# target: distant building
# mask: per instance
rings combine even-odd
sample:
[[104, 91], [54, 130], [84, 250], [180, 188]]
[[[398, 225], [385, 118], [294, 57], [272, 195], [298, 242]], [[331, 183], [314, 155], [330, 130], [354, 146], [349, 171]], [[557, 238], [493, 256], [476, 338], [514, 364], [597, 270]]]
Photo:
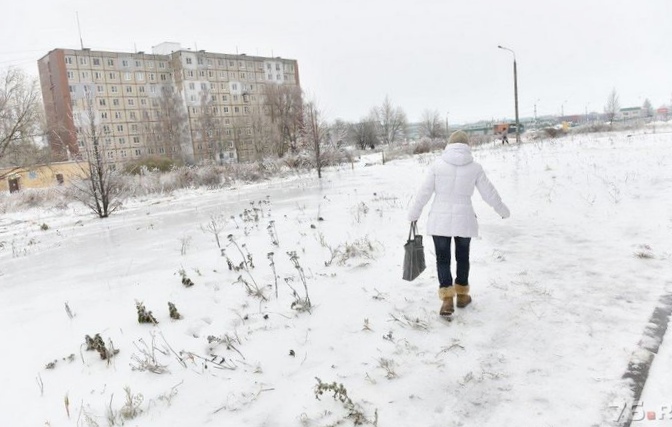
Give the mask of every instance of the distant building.
[[0, 176], [6, 175], [6, 179], [0, 180], [0, 191], [5, 191], [16, 192], [26, 188], [39, 188], [65, 184], [69, 182], [74, 178], [83, 176], [84, 166], [75, 162], [60, 162], [47, 165], [38, 165], [31, 167], [0, 170]]
[[[259, 109], [266, 85], [287, 85], [300, 87], [297, 60], [185, 50], [178, 43], [164, 43], [154, 47], [151, 54], [140, 52], [136, 53], [62, 49], [53, 50], [37, 61], [48, 128], [48, 140], [54, 159], [62, 161], [81, 157], [86, 146], [85, 135], [92, 114], [108, 160], [116, 164], [151, 156], [179, 158], [192, 162], [217, 162], [244, 161], [253, 159], [252, 135], [255, 131], [251, 116]], [[170, 115], [179, 116], [179, 129], [165, 130], [170, 124]], [[166, 134], [173, 135], [173, 142], [168, 141]]]
[[624, 121], [642, 118], [644, 116], [642, 107], [630, 107], [626, 108], [620, 108], [619, 118]]
[[663, 106], [663, 107], [658, 108], [656, 111], [656, 119], [659, 120], [666, 121], [670, 118], [669, 117], [670, 112], [668, 107]]

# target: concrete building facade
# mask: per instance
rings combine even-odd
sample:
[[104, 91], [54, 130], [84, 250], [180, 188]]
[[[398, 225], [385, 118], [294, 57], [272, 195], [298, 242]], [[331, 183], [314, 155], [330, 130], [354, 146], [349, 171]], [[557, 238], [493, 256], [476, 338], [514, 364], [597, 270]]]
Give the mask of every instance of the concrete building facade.
[[228, 162], [253, 160], [252, 149], [245, 141], [252, 138], [252, 116], [259, 113], [266, 85], [286, 85], [300, 87], [298, 64], [296, 60], [187, 50], [176, 43], [163, 43], [154, 47], [151, 54], [86, 50], [55, 49], [37, 61], [49, 133], [48, 138], [55, 160], [77, 159], [86, 155], [87, 136], [94, 132], [109, 162], [117, 164], [152, 156], [179, 158], [189, 162]]

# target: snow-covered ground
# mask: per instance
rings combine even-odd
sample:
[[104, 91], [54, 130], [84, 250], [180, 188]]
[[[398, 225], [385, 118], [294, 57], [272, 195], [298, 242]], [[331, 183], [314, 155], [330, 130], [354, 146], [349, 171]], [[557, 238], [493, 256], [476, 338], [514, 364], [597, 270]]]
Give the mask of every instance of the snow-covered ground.
[[[614, 426], [621, 406], [632, 398], [628, 383], [621, 379], [660, 296], [672, 290], [672, 133], [617, 133], [475, 149], [475, 154], [513, 213], [504, 221], [474, 195], [482, 236], [472, 242], [471, 284], [474, 303], [447, 322], [439, 319], [433, 246], [427, 235], [428, 268], [414, 283], [401, 280], [402, 247], [407, 235], [406, 209], [434, 153], [380, 164], [378, 157], [326, 172], [322, 181], [309, 177], [224, 190], [196, 190], [129, 201], [123, 210], [102, 221], [75, 205], [63, 211], [32, 210], [0, 216], [0, 341], [2, 348], [0, 407], [5, 426], [309, 426], [352, 425], [357, 414], [380, 426]], [[654, 365], [643, 398], [645, 408], [670, 407], [671, 347], [669, 337]], [[120, 350], [109, 362], [86, 350], [85, 336], [100, 333], [108, 349]], [[159, 324], [138, 324], [136, 300], [152, 311]], [[318, 383], [340, 383], [345, 388], [316, 397]], [[223, 225], [220, 235], [223, 257], [207, 224]], [[294, 300], [305, 300], [306, 289], [313, 307], [310, 312], [300, 312]], [[244, 256], [254, 265], [230, 272], [226, 258], [238, 267]], [[167, 302], [173, 302], [184, 319], [170, 319]], [[246, 288], [260, 289], [265, 299], [247, 293]], [[195, 284], [184, 287], [180, 271]], [[424, 230], [427, 208], [418, 225]]]

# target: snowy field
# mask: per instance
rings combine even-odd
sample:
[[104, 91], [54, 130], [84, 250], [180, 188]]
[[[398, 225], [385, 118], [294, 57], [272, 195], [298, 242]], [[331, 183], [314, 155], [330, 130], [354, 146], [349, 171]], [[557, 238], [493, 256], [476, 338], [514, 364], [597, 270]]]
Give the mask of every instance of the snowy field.
[[[101, 221], [76, 204], [64, 210], [37, 210], [0, 215], [0, 340], [2, 351], [0, 405], [4, 426], [325, 426], [362, 424], [384, 426], [615, 426], [621, 406], [632, 397], [628, 383], [622, 379], [660, 296], [672, 290], [672, 133], [656, 133], [587, 135], [507, 146], [480, 147], [473, 152], [512, 211], [511, 219], [503, 220], [474, 195], [482, 236], [472, 241], [471, 285], [474, 304], [456, 311], [452, 323], [440, 319], [433, 246], [426, 236], [428, 268], [414, 283], [401, 280], [403, 247], [408, 231], [406, 209], [435, 153], [381, 163], [378, 156], [326, 172], [321, 182], [313, 176], [220, 190], [195, 190], [128, 201], [123, 210]], [[669, 336], [653, 366], [643, 399], [647, 411], [672, 406]], [[108, 352], [119, 350], [109, 361], [86, 349], [85, 336], [100, 335]], [[142, 302], [158, 323], [139, 324], [135, 302]], [[315, 397], [320, 381], [326, 390], [333, 381], [345, 387]], [[173, 302], [183, 319], [170, 319], [167, 302]], [[672, 414], [664, 421], [642, 421], [639, 425], [672, 425]], [[424, 233], [427, 208], [418, 224]], [[219, 231], [220, 249], [210, 223]]]

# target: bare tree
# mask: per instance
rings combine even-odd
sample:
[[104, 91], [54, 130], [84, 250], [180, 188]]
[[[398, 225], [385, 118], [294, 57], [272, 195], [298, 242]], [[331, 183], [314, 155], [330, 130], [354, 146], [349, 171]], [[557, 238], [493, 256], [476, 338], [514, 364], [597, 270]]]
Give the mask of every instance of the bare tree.
[[386, 96], [385, 99], [380, 107], [374, 108], [374, 112], [378, 126], [379, 134], [382, 143], [390, 145], [405, 135], [407, 126], [407, 119], [405, 114], [401, 108], [393, 106], [388, 96]]
[[301, 134], [302, 138], [305, 142], [307, 147], [313, 151], [314, 155], [318, 178], [322, 178], [322, 169], [323, 165], [322, 152], [322, 146], [325, 142], [326, 136], [328, 132], [328, 127], [322, 116], [322, 114], [314, 102], [309, 102], [304, 105], [303, 110], [304, 114], [303, 125]]
[[[41, 99], [36, 80], [28, 78], [22, 70], [10, 69], [0, 74], [0, 166], [8, 167], [9, 171], [5, 175], [21, 168], [46, 160], [46, 151], [39, 148], [36, 144], [36, 138], [42, 137], [41, 123], [42, 113]], [[5, 177], [0, 175], [0, 179]]]
[[379, 141], [377, 133], [377, 128], [375, 120], [373, 117], [367, 117], [352, 125], [351, 130], [352, 138], [357, 146], [361, 149], [371, 148], [372, 149], [379, 144]]
[[340, 119], [336, 119], [329, 127], [328, 135], [330, 144], [334, 147], [340, 147], [347, 143], [349, 132], [350, 134], [350, 124]]
[[200, 114], [198, 118], [198, 128], [197, 143], [200, 147], [199, 154], [199, 160], [204, 161], [208, 160], [212, 161], [216, 161], [218, 144], [216, 136], [221, 135], [221, 124], [218, 117], [215, 113], [210, 94], [204, 90], [201, 94]]
[[445, 130], [440, 114], [437, 110], [425, 110], [422, 115], [422, 120], [420, 124], [420, 130], [422, 135], [433, 139], [437, 138], [441, 138], [446, 135]]
[[149, 128], [148, 140], [150, 144], [150, 148], [158, 154], [176, 158], [180, 157], [186, 161], [191, 161], [188, 150], [185, 154], [183, 149], [185, 144], [189, 144], [187, 117], [182, 100], [179, 93], [175, 92], [171, 86], [163, 86], [159, 97], [152, 100], [153, 107], [152, 111], [143, 112], [145, 121], [151, 121]]
[[245, 137], [247, 126], [246, 120], [241, 117], [232, 117], [229, 123], [230, 127], [226, 132], [228, 137], [230, 137], [235, 149], [238, 162], [256, 159], [256, 153], [254, 147], [250, 148], [247, 140]]
[[250, 140], [254, 150], [256, 160], [260, 160], [265, 156], [274, 154], [279, 155], [277, 151], [278, 143], [280, 141], [279, 134], [279, 129], [271, 123], [271, 117], [265, 112], [268, 110], [262, 101], [257, 98], [257, 101], [243, 108], [249, 108], [249, 112], [246, 112], [250, 131]]
[[80, 149], [85, 156], [79, 163], [81, 170], [80, 180], [72, 183], [75, 190], [75, 197], [88, 207], [101, 218], [106, 218], [121, 206], [122, 188], [122, 180], [119, 172], [115, 170], [114, 164], [111, 160], [113, 153], [101, 141], [101, 132], [98, 126], [93, 93], [93, 89], [88, 91], [84, 99], [85, 107], [84, 113], [77, 116], [76, 126], [77, 138], [80, 142]]
[[642, 107], [643, 113], [645, 118], [651, 118], [654, 116], [654, 112], [653, 107], [651, 102], [647, 97], [644, 102]]
[[272, 142], [274, 146], [274, 150], [278, 157], [282, 157], [290, 150], [294, 152], [298, 149], [297, 142], [302, 126], [303, 115], [302, 110], [303, 105], [301, 89], [296, 86], [269, 84], [265, 86], [264, 94], [266, 111], [270, 119], [271, 125], [277, 129], [277, 139]]
[[613, 121], [615, 120], [616, 116], [620, 110], [619, 96], [618, 95], [615, 88], [613, 88], [607, 100], [607, 102], [604, 108], [605, 113], [608, 121], [610, 122], [610, 126], [613, 126]]

